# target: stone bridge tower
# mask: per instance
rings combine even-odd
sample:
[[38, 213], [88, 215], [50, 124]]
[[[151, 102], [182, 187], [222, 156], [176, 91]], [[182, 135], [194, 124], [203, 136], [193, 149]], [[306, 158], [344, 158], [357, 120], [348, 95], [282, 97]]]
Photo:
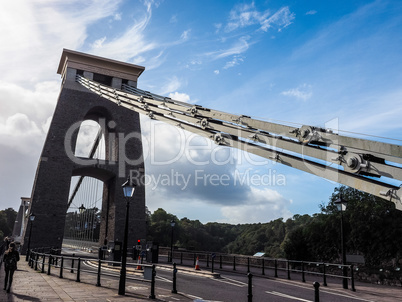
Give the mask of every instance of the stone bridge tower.
[[[63, 238], [70, 186], [72, 176], [91, 176], [103, 182], [103, 195], [101, 221], [100, 242], [118, 240], [123, 240], [126, 204], [121, 187], [132, 171], [137, 176], [144, 173], [144, 166], [139, 115], [98, 96], [85, 88], [75, 81], [77, 74], [101, 83], [120, 89], [123, 83], [136, 87], [138, 77], [146, 68], [65, 49], [64, 48], [57, 72], [62, 76], [62, 85], [54, 114], [40, 158], [32, 191], [29, 213], [34, 213], [36, 218], [33, 224], [30, 247], [61, 247]], [[76, 157], [74, 153], [80, 124], [86, 120], [93, 120], [99, 123], [103, 132], [106, 147], [104, 160]], [[145, 187], [140, 183], [136, 183], [137, 187], [130, 208], [129, 239], [128, 246], [132, 246], [137, 239], [144, 238], [146, 234], [145, 217]], [[30, 221], [26, 220], [22, 251], [26, 251], [29, 237]]]

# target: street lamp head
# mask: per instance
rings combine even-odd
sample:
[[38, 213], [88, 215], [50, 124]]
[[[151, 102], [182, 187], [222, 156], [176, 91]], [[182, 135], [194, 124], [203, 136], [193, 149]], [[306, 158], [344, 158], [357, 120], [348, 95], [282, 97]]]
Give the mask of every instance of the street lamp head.
[[81, 214], [82, 214], [85, 209], [86, 209], [84, 205], [83, 204], [78, 208]]
[[30, 221], [34, 222], [33, 221], [35, 220], [35, 216], [32, 212], [29, 216]]
[[342, 195], [340, 195], [340, 196], [334, 203], [336, 204], [338, 211], [344, 211], [346, 210], [347, 204], [348, 201], [342, 198]]
[[170, 223], [173, 228], [175, 225], [175, 221], [173, 219]]
[[133, 196], [135, 189], [135, 185], [132, 184], [129, 178], [127, 178], [127, 181], [122, 185], [124, 197], [129, 198], [131, 198]]

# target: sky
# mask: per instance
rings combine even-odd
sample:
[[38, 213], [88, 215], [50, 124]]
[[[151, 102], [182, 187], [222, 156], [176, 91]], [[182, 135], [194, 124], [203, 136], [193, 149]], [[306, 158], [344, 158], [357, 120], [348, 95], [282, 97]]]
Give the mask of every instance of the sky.
[[[38, 162], [60, 90], [60, 76], [56, 72], [63, 48], [74, 50], [139, 65], [146, 67], [138, 82], [138, 88], [209, 108], [280, 123], [332, 127], [349, 134], [401, 145], [402, 130], [402, 1], [243, 1], [113, 0], [63, 1], [34, 0], [28, 1], [16, 0], [1, 2], [0, 17], [0, 207], [18, 209], [21, 197], [30, 196]], [[279, 218], [287, 219], [296, 214], [311, 214], [319, 212], [319, 205], [327, 203], [333, 191], [339, 184], [232, 149], [220, 147], [175, 127], [141, 117], [144, 144], [145, 166], [147, 176], [146, 203], [151, 213], [160, 207], [180, 218], [198, 219], [202, 222], [257, 223]]]

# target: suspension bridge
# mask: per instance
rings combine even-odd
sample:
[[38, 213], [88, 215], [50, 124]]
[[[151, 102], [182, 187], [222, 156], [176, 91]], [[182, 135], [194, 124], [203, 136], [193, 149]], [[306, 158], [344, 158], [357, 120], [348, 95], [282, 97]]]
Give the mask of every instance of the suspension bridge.
[[[402, 180], [402, 153], [400, 145], [344, 136], [332, 130], [306, 125], [299, 127], [259, 120], [243, 115], [236, 115], [178, 101], [137, 88], [137, 79], [146, 68], [65, 49], [62, 54], [58, 70], [62, 78], [62, 88], [40, 159], [28, 208], [24, 207], [26, 213], [35, 213], [35, 222], [26, 219], [22, 233], [23, 252], [27, 247], [28, 236], [32, 236], [33, 247], [48, 246], [61, 247], [64, 239], [65, 244], [75, 245], [99, 246], [111, 241], [122, 240], [125, 211], [124, 200], [121, 190], [121, 186], [132, 170], [138, 175], [145, 175], [142, 147], [139, 114], [143, 114], [154, 120], [162, 121], [207, 138], [219, 145], [236, 148], [271, 160], [366, 192], [394, 202], [397, 209], [402, 209], [400, 184]], [[135, 197], [135, 209], [130, 209], [129, 247], [135, 244], [136, 240], [146, 238], [145, 225], [145, 187], [138, 182]], [[35, 223], [35, 231], [30, 235], [28, 231], [31, 223]]]

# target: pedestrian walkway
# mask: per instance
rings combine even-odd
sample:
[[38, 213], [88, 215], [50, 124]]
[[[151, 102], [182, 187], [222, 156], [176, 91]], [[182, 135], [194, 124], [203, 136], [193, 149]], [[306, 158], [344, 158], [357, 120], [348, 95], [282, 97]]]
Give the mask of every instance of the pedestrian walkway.
[[[151, 301], [145, 296], [141, 296], [128, 293], [124, 296], [117, 295], [117, 285], [113, 287], [104, 286], [98, 287], [92, 284], [88, 284], [84, 282], [76, 282], [70, 279], [59, 278], [53, 275], [49, 275], [36, 271], [29, 267], [24, 257], [22, 257], [18, 264], [18, 269], [15, 273], [13, 283], [10, 294], [3, 290], [4, 278], [5, 273], [3, 267], [1, 267], [0, 276], [0, 302], [17, 301], [60, 301], [71, 302], [75, 301], [100, 302], [104, 301], [111, 302], [117, 301], [122, 302], [128, 301], [132, 302], [141, 301]], [[156, 299], [155, 301], [160, 301]]]

